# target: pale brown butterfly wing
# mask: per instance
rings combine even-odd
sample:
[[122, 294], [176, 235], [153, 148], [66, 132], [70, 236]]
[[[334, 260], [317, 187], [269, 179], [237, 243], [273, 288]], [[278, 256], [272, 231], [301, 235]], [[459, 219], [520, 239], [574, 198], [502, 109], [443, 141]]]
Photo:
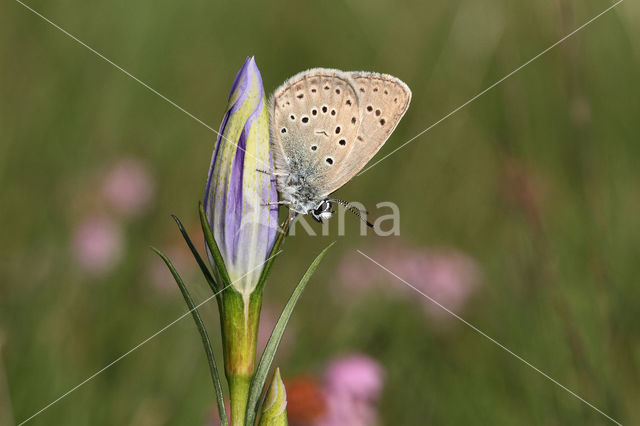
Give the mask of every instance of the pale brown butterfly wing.
[[332, 180], [326, 184], [326, 195], [338, 189], [348, 181], [363, 168], [385, 143], [407, 110], [411, 99], [411, 91], [405, 83], [390, 75], [366, 72], [349, 72], [357, 94], [360, 108], [360, 125], [353, 146], [348, 155], [343, 161], [338, 174], [331, 176]]
[[[306, 180], [321, 192], [327, 191], [327, 183], [335, 180], [340, 173], [353, 146], [360, 124], [361, 111], [358, 102], [358, 98], [349, 74], [338, 70], [317, 68], [299, 73], [288, 80], [274, 92], [271, 102], [270, 114], [271, 132], [276, 172], [289, 172], [293, 169], [303, 170]], [[278, 176], [279, 186], [285, 179]]]

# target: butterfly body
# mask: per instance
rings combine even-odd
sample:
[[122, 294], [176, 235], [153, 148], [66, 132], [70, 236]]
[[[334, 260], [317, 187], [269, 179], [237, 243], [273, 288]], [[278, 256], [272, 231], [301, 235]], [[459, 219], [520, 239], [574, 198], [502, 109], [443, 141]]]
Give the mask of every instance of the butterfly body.
[[270, 128], [277, 186], [282, 198], [282, 204], [287, 204], [294, 213], [309, 214], [319, 222], [331, 216], [331, 201], [328, 196], [353, 177], [383, 145], [407, 109], [411, 98], [411, 91], [402, 81], [389, 75], [364, 72], [344, 72], [339, 70], [316, 68], [295, 75], [276, 90], [270, 101]]
[[314, 181], [313, 177], [317, 172], [314, 165], [309, 160], [292, 159], [289, 165], [287, 175], [281, 175], [276, 177], [277, 186], [283, 200], [287, 202], [290, 206], [291, 210], [301, 214], [305, 214], [314, 209], [327, 197], [320, 193], [318, 182]]

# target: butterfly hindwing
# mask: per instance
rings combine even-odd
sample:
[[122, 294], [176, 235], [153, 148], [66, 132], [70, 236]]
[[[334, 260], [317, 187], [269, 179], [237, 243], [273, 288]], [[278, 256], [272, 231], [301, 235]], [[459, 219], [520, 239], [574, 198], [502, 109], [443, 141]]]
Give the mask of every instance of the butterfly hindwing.
[[367, 72], [349, 72], [357, 94], [360, 110], [361, 121], [355, 140], [353, 149], [345, 161], [345, 165], [340, 169], [340, 173], [328, 185], [328, 194], [336, 190], [347, 182], [366, 165], [384, 144], [391, 134], [408, 108], [411, 98], [411, 91], [405, 83], [390, 75]]

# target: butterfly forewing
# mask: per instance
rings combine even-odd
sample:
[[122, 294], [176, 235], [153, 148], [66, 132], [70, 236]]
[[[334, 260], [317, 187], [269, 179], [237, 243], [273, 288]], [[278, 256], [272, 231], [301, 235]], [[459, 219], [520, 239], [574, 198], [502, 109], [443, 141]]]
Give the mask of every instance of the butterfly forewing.
[[400, 80], [390, 75], [366, 72], [351, 72], [350, 75], [358, 97], [361, 121], [354, 143], [353, 149], [349, 154], [335, 179], [328, 184], [328, 194], [342, 186], [364, 167], [369, 160], [376, 154], [389, 137], [408, 108], [411, 98], [411, 92], [407, 85]]
[[313, 69], [296, 75], [275, 91], [272, 101], [271, 119], [276, 169], [283, 169], [288, 172], [303, 169], [307, 180], [318, 183], [318, 189], [324, 192], [324, 184], [334, 180], [344, 166], [345, 160], [353, 146], [360, 124], [360, 111], [355, 90], [348, 74], [337, 70]]

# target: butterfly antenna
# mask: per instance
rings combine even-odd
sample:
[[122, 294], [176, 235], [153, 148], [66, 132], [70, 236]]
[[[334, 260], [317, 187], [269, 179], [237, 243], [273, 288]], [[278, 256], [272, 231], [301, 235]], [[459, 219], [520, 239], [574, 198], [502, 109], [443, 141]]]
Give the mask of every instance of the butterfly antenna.
[[368, 225], [369, 227], [374, 228], [374, 225], [369, 222], [363, 215], [367, 215], [367, 211], [359, 209], [351, 204], [345, 201], [337, 199], [329, 199], [329, 201], [337, 202], [338, 203], [342, 205], [349, 211], [355, 215], [362, 221]]

